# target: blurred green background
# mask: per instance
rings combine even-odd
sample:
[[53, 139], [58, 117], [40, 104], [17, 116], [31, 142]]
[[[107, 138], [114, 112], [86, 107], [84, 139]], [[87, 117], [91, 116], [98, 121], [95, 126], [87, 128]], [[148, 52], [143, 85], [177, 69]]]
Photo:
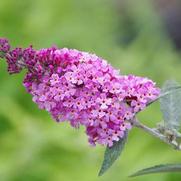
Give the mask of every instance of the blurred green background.
[[[14, 46], [21, 46], [26, 47], [33, 43], [35, 48], [49, 47], [55, 43], [60, 47], [65, 47], [74, 48], [94, 53], [105, 58], [114, 66], [120, 69], [122, 74], [133, 74], [141, 76], [146, 76], [157, 82], [159, 86], [167, 79], [175, 79], [181, 83], [181, 55], [178, 49], [176, 49], [171, 37], [170, 37], [159, 9], [155, 4], [155, 0], [60, 0], [0, 0], [0, 37], [8, 37]], [[66, 123], [59, 124], [54, 122], [48, 113], [39, 109], [32, 101], [31, 96], [27, 94], [22, 84], [23, 77], [25, 72], [20, 75], [9, 76], [6, 70], [6, 65], [4, 61], [0, 61], [0, 100], [1, 104], [0, 109], [0, 181], [116, 181], [150, 181], [154, 180], [159, 181], [177, 181], [181, 180], [181, 174], [174, 173], [151, 175], [134, 178], [127, 178], [128, 175], [142, 168], [162, 163], [177, 163], [181, 162], [181, 153], [173, 150], [168, 146], [156, 139], [136, 128], [131, 131], [129, 135], [129, 140], [121, 157], [113, 167], [102, 177], [97, 176], [103, 158], [104, 148], [100, 146], [93, 148], [88, 145], [84, 129], [78, 130], [73, 129]], [[139, 115], [140, 120], [149, 126], [153, 126], [162, 119], [158, 103], [154, 104]]]

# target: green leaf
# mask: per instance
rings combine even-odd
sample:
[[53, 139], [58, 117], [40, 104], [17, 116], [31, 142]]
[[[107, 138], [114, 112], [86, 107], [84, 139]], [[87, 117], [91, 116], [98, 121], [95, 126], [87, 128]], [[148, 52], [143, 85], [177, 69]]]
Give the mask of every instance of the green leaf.
[[125, 145], [127, 139], [127, 135], [129, 134], [126, 133], [123, 138], [118, 141], [119, 142], [114, 142], [113, 146], [109, 148], [110, 147], [107, 147], [104, 155], [104, 159], [99, 173], [99, 176], [103, 175], [113, 164], [116, 161], [120, 155]]
[[171, 93], [176, 92], [174, 91], [179, 91], [180, 90], [181, 92], [181, 85], [176, 85], [178, 86], [173, 86], [164, 91], [162, 90], [159, 96], [154, 100], [149, 103], [148, 103], [147, 107], [148, 106], [162, 98], [170, 94]]
[[160, 98], [160, 102], [161, 110], [163, 114], [164, 123], [165, 127], [169, 128], [170, 129], [174, 129], [179, 130], [180, 126], [181, 116], [181, 90], [179, 89], [180, 85], [176, 82], [174, 81], [167, 81], [164, 85], [161, 91], [161, 95], [165, 95]]
[[146, 168], [135, 173], [129, 176], [129, 177], [142, 176], [140, 175], [150, 174], [157, 173], [176, 172], [181, 172], [181, 164], [168, 164], [164, 165], [158, 165], [148, 168]]

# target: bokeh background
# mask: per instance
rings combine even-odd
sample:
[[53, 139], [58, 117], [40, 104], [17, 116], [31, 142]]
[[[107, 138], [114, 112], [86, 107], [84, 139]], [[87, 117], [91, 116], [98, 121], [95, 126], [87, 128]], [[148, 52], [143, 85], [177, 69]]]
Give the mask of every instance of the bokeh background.
[[[74, 48], [94, 53], [107, 59], [112, 65], [121, 70], [121, 74], [132, 74], [148, 77], [156, 81], [160, 87], [166, 79], [175, 79], [181, 83], [181, 56], [180, 52], [181, 44], [181, 4], [179, 0], [80, 0], [0, 0], [0, 37], [5, 37], [9, 38], [14, 46], [21, 46], [26, 47], [33, 43], [35, 48], [49, 47], [54, 44], [60, 47], [65, 47]], [[128, 142], [121, 157], [113, 167], [102, 177], [97, 176], [103, 157], [104, 147], [98, 146], [94, 149], [88, 145], [84, 129], [76, 130], [72, 128], [66, 123], [59, 124], [53, 121], [48, 113], [39, 109], [32, 101], [31, 96], [27, 94], [22, 84], [23, 77], [25, 72], [18, 75], [9, 76], [6, 70], [6, 65], [4, 61], [0, 61], [0, 68], [0, 181], [111, 181], [150, 181], [154, 180], [159, 181], [177, 181], [181, 180], [181, 174], [176, 173], [151, 175], [135, 178], [127, 178], [128, 175], [142, 168], [162, 163], [177, 163], [181, 162], [181, 153], [173, 150], [168, 146], [156, 139], [136, 128], [130, 132]], [[159, 103], [154, 104], [139, 115], [141, 121], [150, 126], [155, 126], [156, 122], [161, 121], [161, 114], [159, 110]]]

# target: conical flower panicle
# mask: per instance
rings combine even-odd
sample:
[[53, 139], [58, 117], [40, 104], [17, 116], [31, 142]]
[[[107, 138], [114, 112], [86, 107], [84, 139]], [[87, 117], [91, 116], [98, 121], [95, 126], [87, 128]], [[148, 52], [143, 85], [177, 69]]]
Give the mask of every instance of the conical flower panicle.
[[90, 144], [94, 145], [97, 143], [111, 147], [114, 141], [119, 141], [131, 127], [129, 120], [133, 119], [136, 113], [144, 109], [148, 103], [152, 101], [158, 97], [160, 90], [156, 87], [154, 82], [146, 78], [139, 77], [132, 75], [125, 76], [119, 74], [119, 71], [115, 69], [103, 59], [93, 54], [67, 48], [59, 49], [55, 47], [36, 51], [31, 47], [27, 48], [29, 49], [12, 51], [6, 55], [10, 73], [17, 73], [23, 68], [27, 68], [27, 73], [24, 81], [24, 85], [29, 93], [33, 96], [33, 101], [37, 103], [40, 109], [44, 109], [48, 111], [57, 122], [69, 121], [72, 126], [77, 128], [81, 125], [85, 126], [87, 135], [88, 135]]

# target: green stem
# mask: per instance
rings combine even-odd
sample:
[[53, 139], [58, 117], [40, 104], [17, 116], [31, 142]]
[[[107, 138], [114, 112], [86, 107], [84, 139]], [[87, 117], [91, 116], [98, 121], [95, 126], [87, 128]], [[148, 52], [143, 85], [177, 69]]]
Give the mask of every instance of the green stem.
[[147, 127], [147, 126], [141, 123], [136, 119], [135, 119], [130, 123], [134, 124], [132, 125], [143, 130], [153, 136], [158, 138], [162, 141], [173, 147], [173, 148], [177, 150], [181, 150], [180, 144], [177, 142], [175, 141], [177, 140], [169, 140], [168, 137], [162, 134], [155, 129]]

